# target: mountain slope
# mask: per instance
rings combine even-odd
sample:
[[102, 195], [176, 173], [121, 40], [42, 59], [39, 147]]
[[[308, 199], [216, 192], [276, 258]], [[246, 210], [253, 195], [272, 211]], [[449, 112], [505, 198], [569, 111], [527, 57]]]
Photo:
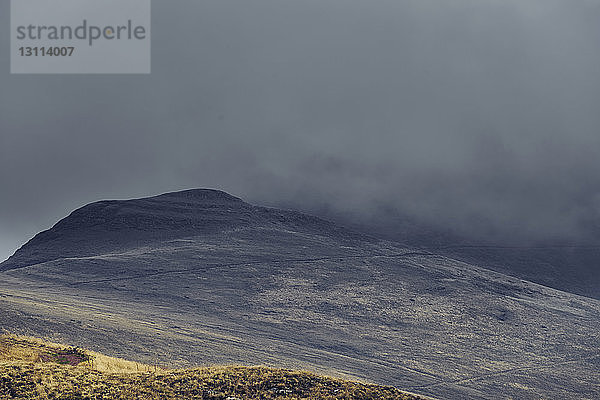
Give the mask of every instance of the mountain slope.
[[367, 220], [359, 215], [347, 215], [330, 212], [322, 212], [317, 214], [361, 232], [367, 232], [371, 235], [460, 260], [472, 264], [564, 291], [593, 298], [600, 300], [600, 238], [596, 236], [587, 237], [584, 243], [554, 239], [548, 242], [523, 242], [514, 237], [506, 238], [486, 238], [472, 233], [466, 234], [419, 222], [398, 215], [392, 211], [383, 209], [379, 214], [370, 216]]
[[[184, 205], [178, 193], [159, 200], [134, 200], [147, 206], [139, 219], [136, 213], [127, 225], [111, 231], [112, 222], [90, 236], [103, 243], [114, 241], [113, 235], [131, 238], [106, 250], [85, 243], [72, 246], [70, 238], [51, 246], [38, 239], [24, 246], [0, 275], [0, 326], [10, 327], [13, 332], [41, 336], [141, 362], [180, 367], [234, 363], [310, 370], [328, 375], [367, 380], [441, 398], [491, 399], [496, 398], [599, 398], [600, 376], [591, 372], [600, 368], [600, 302], [556, 290], [438, 255], [360, 236], [322, 220], [297, 213], [257, 207], [236, 201], [224, 203], [212, 200]], [[179, 215], [195, 215], [180, 228], [167, 222], [153, 229], [152, 215], [162, 215], [165, 208], [184, 207]], [[222, 216], [217, 229], [189, 228], [197, 221], [215, 221], [214, 209]], [[96, 228], [75, 224], [63, 237], [85, 236]], [[30, 265], [14, 260], [36, 260], [49, 260]]]

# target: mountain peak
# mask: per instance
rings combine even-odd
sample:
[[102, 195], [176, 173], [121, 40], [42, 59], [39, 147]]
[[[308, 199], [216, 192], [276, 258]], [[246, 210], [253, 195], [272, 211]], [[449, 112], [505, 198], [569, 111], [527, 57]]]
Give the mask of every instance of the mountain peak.
[[180, 191], [166, 193], [149, 198], [149, 199], [164, 200], [189, 200], [209, 202], [211, 201], [218, 202], [224, 202], [239, 203], [244, 201], [223, 191], [214, 189], [188, 189]]
[[146, 246], [151, 246], [177, 239], [196, 237], [221, 234], [242, 229], [275, 229], [289, 232], [304, 231], [338, 238], [351, 236], [356, 234], [327, 221], [298, 212], [254, 206], [223, 191], [211, 189], [190, 189], [150, 197], [127, 200], [104, 200], [91, 203], [77, 209], [47, 230], [39, 233], [24, 245], [12, 256], [0, 265], [0, 270], [14, 269], [64, 258], [98, 256]]
[[220, 232], [247, 225], [253, 221], [253, 206], [223, 191], [211, 189], [191, 189], [177, 192], [172, 192], [150, 197], [125, 200], [104, 200], [91, 203], [77, 209], [47, 230], [39, 233], [23, 246], [12, 256], [0, 265], [0, 270], [11, 269], [67, 257], [91, 256], [177, 238]]

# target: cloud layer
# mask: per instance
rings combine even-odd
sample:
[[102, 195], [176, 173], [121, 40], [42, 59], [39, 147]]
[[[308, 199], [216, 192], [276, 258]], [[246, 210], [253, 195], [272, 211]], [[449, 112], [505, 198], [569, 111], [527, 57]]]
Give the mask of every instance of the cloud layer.
[[[598, 171], [600, 105], [600, 4], [594, 1], [487, 1], [308, 0], [284, 2], [274, 0], [178, 2], [153, 4], [153, 73], [149, 76], [101, 76], [8, 75], [8, 60], [3, 58], [0, 70], [0, 258], [6, 258], [21, 242], [82, 204], [102, 198], [126, 198], [191, 187], [218, 187], [255, 202], [289, 205], [307, 210], [330, 208], [367, 218], [390, 211], [478, 238], [584, 241], [595, 235], [600, 217], [600, 175]], [[8, 1], [0, 4], [0, 24], [8, 26]], [[9, 55], [9, 38], [1, 37], [0, 52]]]

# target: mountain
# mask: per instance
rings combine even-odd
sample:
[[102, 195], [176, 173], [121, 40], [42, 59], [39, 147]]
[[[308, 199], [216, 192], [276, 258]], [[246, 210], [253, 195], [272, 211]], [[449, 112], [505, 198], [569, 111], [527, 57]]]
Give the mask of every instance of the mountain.
[[359, 238], [358, 234], [339, 227], [327, 221], [298, 212], [272, 209], [250, 205], [240, 199], [218, 190], [202, 189], [194, 189], [173, 193], [169, 193], [144, 199], [101, 201], [89, 204], [74, 211], [51, 228], [38, 234], [7, 260], [0, 264], [0, 270], [7, 270], [46, 262], [62, 258], [92, 256], [144, 246], [150, 246], [190, 236], [208, 236], [228, 231], [249, 227], [264, 229], [290, 229], [296, 231], [319, 233], [326, 233], [346, 239]]
[[600, 375], [592, 372], [600, 369], [600, 301], [557, 290], [431, 252], [373, 238], [302, 213], [251, 205], [220, 191], [194, 190], [141, 199], [97, 202], [81, 208], [23, 246], [14, 256], [0, 265], [0, 325], [6, 330], [68, 343], [139, 362], [177, 367], [232, 364], [255, 365], [308, 370], [328, 375], [373, 382], [443, 399], [548, 398], [600, 398]]

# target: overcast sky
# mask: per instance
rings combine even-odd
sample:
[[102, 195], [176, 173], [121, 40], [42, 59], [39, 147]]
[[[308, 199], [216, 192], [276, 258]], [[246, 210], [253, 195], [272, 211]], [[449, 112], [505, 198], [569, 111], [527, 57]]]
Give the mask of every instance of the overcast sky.
[[9, 1], [0, 2], [0, 151], [0, 259], [4, 259], [29, 238], [85, 203], [104, 198], [129, 198], [194, 187], [217, 187], [256, 203], [292, 206], [307, 210], [326, 207], [368, 216], [390, 209], [424, 222], [457, 229], [468, 234], [531, 239], [560, 238], [583, 241], [600, 221], [600, 2], [589, 0], [288, 0], [178, 0], [153, 2], [152, 74], [133, 76], [9, 75]]

